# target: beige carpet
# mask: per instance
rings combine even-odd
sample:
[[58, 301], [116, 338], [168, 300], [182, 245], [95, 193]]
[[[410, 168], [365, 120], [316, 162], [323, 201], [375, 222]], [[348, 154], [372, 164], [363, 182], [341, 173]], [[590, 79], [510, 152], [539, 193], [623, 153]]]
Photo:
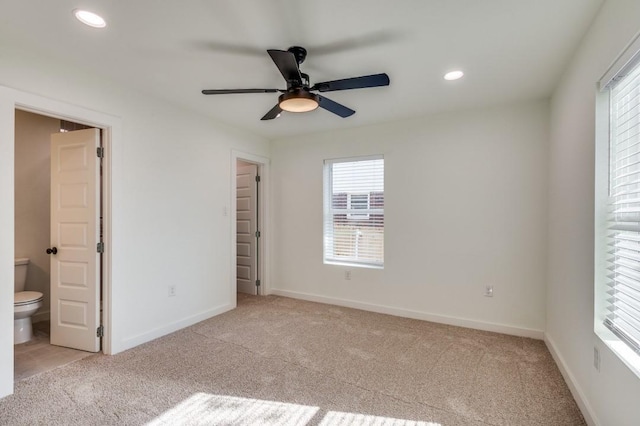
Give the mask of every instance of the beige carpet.
[[14, 395], [0, 400], [0, 425], [66, 424], [93, 425], [121, 424], [130, 425], [250, 424], [279, 425], [564, 425], [584, 425], [584, 420], [543, 342], [278, 297], [239, 296], [238, 309], [115, 356], [93, 356], [17, 383]]

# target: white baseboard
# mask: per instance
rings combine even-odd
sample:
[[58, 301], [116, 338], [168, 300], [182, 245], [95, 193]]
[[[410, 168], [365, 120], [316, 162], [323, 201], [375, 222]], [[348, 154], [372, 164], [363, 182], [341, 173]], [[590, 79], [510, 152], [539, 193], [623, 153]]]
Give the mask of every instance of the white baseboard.
[[166, 325], [157, 328], [147, 332], [134, 336], [126, 338], [117, 344], [112, 346], [112, 355], [124, 351], [156, 339], [163, 336], [174, 332], [228, 311], [236, 307], [234, 304], [227, 304], [211, 309], [205, 311]]
[[591, 406], [582, 390], [571, 371], [568, 365], [558, 350], [554, 341], [548, 333], [545, 333], [544, 338], [545, 343], [550, 352], [571, 392], [583, 415], [588, 425], [593, 426], [597, 426], [601, 424], [597, 419]]
[[293, 291], [276, 289], [271, 289], [270, 294], [278, 295], [292, 298], [347, 307], [385, 314], [457, 326], [512, 335], [537, 339], [541, 341], [544, 337], [544, 331], [538, 330], [467, 319], [440, 315], [394, 307], [373, 304], [350, 300], [329, 297]]

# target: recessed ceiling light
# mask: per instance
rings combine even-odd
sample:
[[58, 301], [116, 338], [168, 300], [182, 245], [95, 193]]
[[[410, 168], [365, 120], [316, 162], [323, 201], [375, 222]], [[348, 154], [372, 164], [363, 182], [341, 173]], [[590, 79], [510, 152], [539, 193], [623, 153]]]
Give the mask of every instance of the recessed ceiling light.
[[106, 21], [100, 16], [92, 12], [87, 11], [78, 9], [76, 9], [73, 11], [76, 18], [81, 22], [89, 26], [96, 28], [102, 28], [106, 27]]
[[444, 77], [445, 80], [455, 80], [459, 79], [464, 76], [464, 72], [459, 70], [454, 70], [456, 71], [452, 71], [445, 74]]

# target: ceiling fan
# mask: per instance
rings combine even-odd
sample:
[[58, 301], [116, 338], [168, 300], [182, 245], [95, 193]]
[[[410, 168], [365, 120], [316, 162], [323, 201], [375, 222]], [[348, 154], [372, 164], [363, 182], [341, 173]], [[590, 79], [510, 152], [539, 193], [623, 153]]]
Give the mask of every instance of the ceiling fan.
[[310, 86], [308, 74], [302, 73], [299, 67], [305, 60], [307, 52], [303, 47], [294, 46], [285, 51], [271, 49], [267, 51], [287, 83], [287, 89], [221, 89], [201, 90], [204, 95], [256, 93], [281, 93], [275, 106], [260, 119], [263, 120], [271, 120], [279, 117], [282, 111], [293, 112], [308, 112], [320, 107], [337, 115], [344, 118], [354, 115], [355, 111], [345, 106], [313, 92], [325, 92], [363, 88], [386, 86], [390, 83], [388, 75], [384, 73], [323, 82]]

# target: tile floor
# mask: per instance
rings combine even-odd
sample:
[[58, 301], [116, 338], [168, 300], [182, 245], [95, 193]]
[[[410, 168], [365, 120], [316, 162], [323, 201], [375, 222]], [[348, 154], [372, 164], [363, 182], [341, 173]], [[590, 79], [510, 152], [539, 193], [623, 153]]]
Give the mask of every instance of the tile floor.
[[31, 376], [62, 366], [94, 354], [92, 353], [72, 349], [58, 346], [54, 346], [49, 343], [50, 329], [50, 325], [49, 321], [34, 323], [34, 336], [32, 340], [28, 342], [14, 346], [14, 381], [19, 381]]

